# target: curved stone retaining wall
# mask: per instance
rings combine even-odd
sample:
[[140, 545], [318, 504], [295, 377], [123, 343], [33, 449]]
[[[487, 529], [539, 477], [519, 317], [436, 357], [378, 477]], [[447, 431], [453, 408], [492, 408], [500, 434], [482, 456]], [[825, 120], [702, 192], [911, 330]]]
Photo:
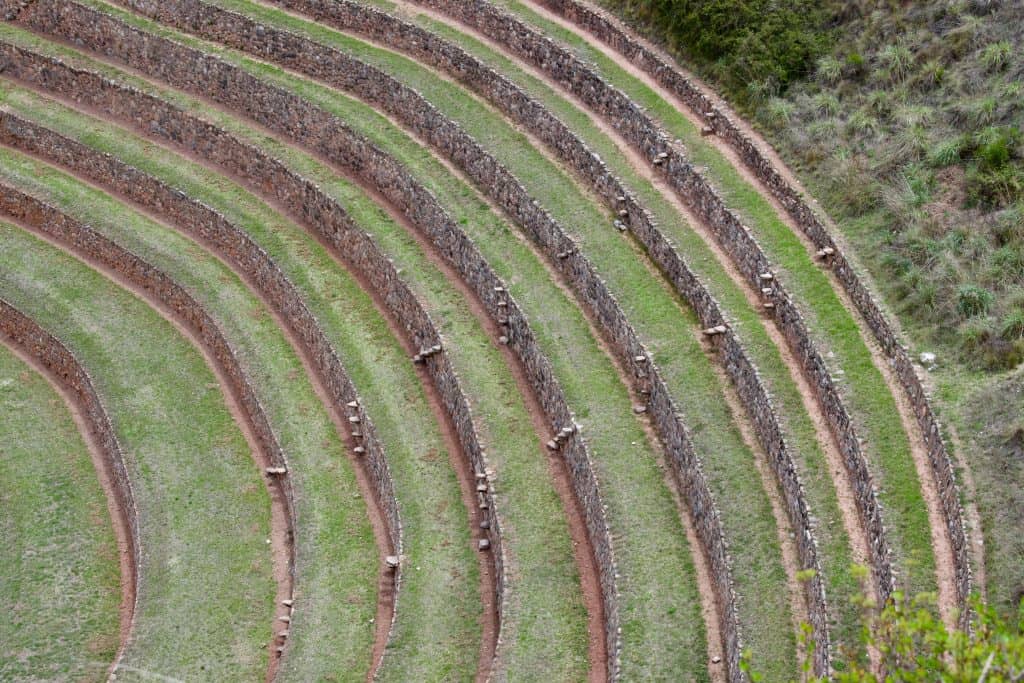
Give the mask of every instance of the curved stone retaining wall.
[[86, 369], [66, 346], [32, 319], [4, 300], [0, 298], [0, 332], [7, 341], [38, 361], [51, 372], [65, 389], [71, 393], [96, 442], [112, 487], [114, 512], [121, 518], [113, 523], [124, 525], [131, 558], [131, 577], [122, 577], [122, 581], [131, 581], [129, 631], [122, 634], [122, 641], [112, 668], [116, 669], [127, 643], [131, 638], [137, 606], [139, 577], [142, 567], [138, 517], [133, 491], [121, 448], [105, 408]]
[[[459, 230], [433, 198], [398, 163], [324, 111], [277, 88], [272, 87], [223, 62], [171, 42], [150, 36], [100, 15], [83, 18], [79, 6], [67, 2], [60, 11], [69, 24], [56, 23], [60, 34], [153, 73], [173, 84], [210, 97], [325, 154], [332, 161], [381, 189], [394, 187], [396, 176], [409, 190], [398, 192], [388, 188], [381, 192], [404, 211], [438, 245], [444, 255], [481, 296], [494, 287], [504, 288], [472, 242]], [[713, 567], [721, 614], [726, 615], [722, 626], [729, 661], [738, 677], [740, 642], [726, 546], [712, 498], [680, 416], [661, 377], [615, 300], [589, 263], [554, 220], [529, 197], [518, 181], [452, 123], [446, 120], [412, 90], [397, 90], [404, 98], [394, 106], [396, 113], [411, 115], [400, 103], [422, 104], [420, 129], [464, 168], [548, 252], [572, 253], [558, 264], [576, 290], [602, 323], [624, 365], [629, 368], [646, 394], [655, 424], [667, 448], [675, 473], [689, 501]], [[373, 77], [392, 89], [402, 87], [381, 74]], [[618, 627], [610, 651], [618, 653]], [[493, 283], [481, 285], [480, 274], [486, 273]], [[195, 73], [207, 73], [209, 77], [197, 83]], [[809, 529], [802, 536], [813, 547]], [[363, 82], [368, 75], [357, 73], [356, 82]], [[251, 39], [259, 37], [253, 24]], [[382, 88], [374, 92], [379, 100]]]
[[[130, 7], [166, 23], [265, 58], [353, 93], [372, 105], [390, 113], [458, 165], [486, 193], [510, 212], [534, 200], [514, 177], [454, 122], [444, 116], [419, 94], [387, 74], [345, 54], [286, 31], [261, 26], [247, 17], [195, 0], [121, 0]], [[788, 519], [797, 533], [796, 545], [802, 567], [815, 570], [813, 578], [803, 584], [816, 646], [815, 653], [818, 672], [827, 671], [829, 656], [828, 619], [824, 586], [811, 519], [800, 482], [771, 401], [756, 371], [733, 332], [728, 330], [718, 347], [720, 362], [734, 383], [783, 492]], [[680, 293], [694, 305], [704, 327], [718, 326], [724, 319], [719, 308], [670, 244], [662, 239], [650, 216], [595, 155], [555, 117], [497, 74], [467, 56], [457, 63], [458, 73], [469, 74], [476, 68], [479, 82], [493, 74], [490, 91], [505, 81], [499, 92], [525, 104], [524, 110], [538, 117], [531, 127], [539, 125], [553, 148], [615, 209], [636, 209], [640, 216], [634, 229]], [[559, 266], [553, 246], [548, 244], [547, 256]], [[390, 18], [380, 12], [370, 12], [371, 18]], [[636, 357], [627, 351], [624, 359], [628, 362]]]
[[[725, 107], [721, 106], [668, 61], [644, 45], [608, 17], [576, 0], [537, 0], [549, 9], [580, 26], [628, 58], [632, 63], [652, 76], [661, 85], [677, 96], [718, 136], [723, 139], [776, 199], [780, 202], [816, 249], [832, 249], [831, 268], [887, 357], [909, 400], [925, 440], [933, 475], [941, 498], [945, 522], [954, 553], [957, 597], [961, 607], [965, 607], [971, 588], [969, 544], [951, 457], [942, 437], [940, 425], [930, 405], [921, 381], [907, 351], [866, 284], [843, 254], [825, 226], [804, 199], [802, 193], [789, 183], [755, 141], [736, 124]], [[964, 609], [962, 622], [969, 618], [969, 611]]]
[[[153, 177], [114, 158], [8, 112], [0, 112], [0, 143], [64, 166], [165, 217], [174, 226], [210, 246], [252, 285], [285, 321], [300, 343], [339, 412], [358, 419], [358, 429], [352, 429], [353, 441], [364, 449], [363, 466], [373, 487], [374, 500], [366, 502], [382, 509], [391, 545], [399, 556], [404, 548], [400, 516], [384, 449], [345, 369], [318, 323], [292, 284], [269, 255], [244, 232], [213, 209], [189, 197]], [[97, 233], [45, 206], [42, 211], [56, 215], [57, 222], [33, 222], [34, 226], [49, 233], [154, 294], [186, 320], [190, 328], [199, 335], [230, 378], [247, 411], [259, 411], [251, 417], [255, 432], [269, 453], [274, 453], [270, 465], [287, 467], [287, 463], [252, 388], [227, 342], [214, 322], [191, 296], [164, 274]], [[289, 534], [295, 528], [292, 478], [285, 476], [272, 479], [284, 490], [289, 506]], [[400, 597], [401, 566], [395, 570], [396, 606]]]
[[[244, 373], [234, 351], [224, 337], [217, 324], [191, 295], [166, 274], [89, 227], [48, 204], [0, 181], [0, 214], [11, 217], [22, 224], [49, 236], [79, 256], [99, 263], [122, 276], [130, 283], [150, 293], [165, 306], [194, 334], [228, 378], [232, 393], [236, 396], [268, 466], [288, 468], [287, 459], [248, 378]], [[287, 527], [288, 572], [294, 581], [294, 496], [290, 478], [276, 476], [268, 479], [267, 486], [279, 488], [285, 503], [285, 520]]]
[[[512, 82], [454, 44], [423, 29], [378, 10], [347, 0], [323, 3], [312, 0], [274, 0], [278, 4], [299, 11], [342, 30], [356, 32], [396, 50], [405, 52], [443, 71], [492, 103], [507, 116], [538, 137], [615, 211], [625, 209], [633, 219], [632, 231], [657, 265], [694, 310], [705, 328], [719, 325], [725, 320], [717, 303], [658, 228], [653, 217], [594, 152], [554, 115]], [[280, 31], [252, 25], [250, 21], [196, 1], [175, 2], [172, 14], [165, 2], [155, 15], [148, 0], [121, 0], [166, 21], [245, 50], [256, 51], [280, 63], [333, 83], [392, 113], [430, 142], [448, 124], [440, 123], [425, 129], [418, 123], [424, 119], [434, 121], [435, 116], [410, 116], [402, 107], [411, 97], [400, 93], [398, 103], [390, 102], [393, 93], [409, 90], [387, 76], [344, 55]], [[805, 583], [805, 595], [816, 644], [815, 661], [818, 672], [826, 671], [829, 656], [827, 607], [814, 534], [812, 518], [767, 391], [731, 328], [716, 346], [720, 362], [735, 385], [782, 489], [791, 526], [801, 531], [795, 541], [802, 566], [818, 570], [815, 577]], [[366, 81], [380, 85], [367, 89]]]
[[[424, 350], [443, 346], [441, 338], [425, 310], [374, 241], [338, 205], [314, 184], [295, 174], [280, 162], [223, 131], [153, 96], [113, 82], [93, 72], [72, 68], [57, 60], [0, 42], [0, 70], [6, 75], [125, 120], [149, 134], [159, 136], [231, 171], [260, 193], [279, 202], [326, 241], [362, 277], [398, 324], [408, 333], [412, 346]], [[469, 405], [447, 355], [436, 352], [423, 360], [474, 470], [470, 476], [488, 471], [486, 456], [478, 440]], [[570, 425], [572, 418], [546, 360], [532, 346], [533, 354], [523, 355], [525, 367], [545, 390], [541, 401], [555, 425]], [[492, 486], [485, 492], [478, 492], [479, 504], [488, 523], [487, 535], [493, 549], [497, 575], [496, 600], [500, 610], [504, 604], [506, 583], [498, 512], [495, 505]], [[518, 307], [495, 278], [482, 280], [485, 285], [494, 283], [483, 302], [493, 312], [508, 310], [510, 341], [532, 336]], [[568, 438], [569, 449], [576, 457], [569, 465], [582, 484], [590, 471], [587, 450], [580, 434]], [[591, 485], [581, 498], [588, 521], [604, 521], [597, 486], [590, 474]], [[609, 542], [597, 557], [614, 578], [614, 563]], [[405, 189], [403, 178], [394, 175], [391, 191]], [[205, 80], [204, 72], [194, 72], [193, 78]], [[153, 55], [156, 62], [167, 56]], [[610, 538], [605, 525], [604, 538]]]
[[[645, 156], [679, 196], [709, 228], [754, 291], [762, 290], [761, 274], [772, 272], [771, 264], [750, 231], [726, 205], [718, 194], [686, 159], [684, 151], [672, 142], [641, 108], [620, 91], [607, 84], [586, 65], [568, 51], [514, 17], [483, 0], [415, 0], [421, 4], [449, 14], [545, 72], [606, 119], [635, 147]], [[868, 539], [868, 546], [877, 592], [884, 597], [890, 595], [895, 585], [891, 555], [875, 487], [851, 419], [821, 355], [812, 341], [801, 313], [782, 285], [776, 279], [770, 295], [773, 317], [801, 365], [837, 441], [853, 486], [853, 492]], [[639, 215], [628, 212], [621, 220], [633, 230], [637, 224]]]

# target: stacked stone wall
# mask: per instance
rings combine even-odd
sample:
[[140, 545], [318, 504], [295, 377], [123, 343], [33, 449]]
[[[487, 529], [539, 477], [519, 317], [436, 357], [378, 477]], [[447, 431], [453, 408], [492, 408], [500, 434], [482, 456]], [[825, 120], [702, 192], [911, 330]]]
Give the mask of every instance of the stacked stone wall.
[[[755, 141], [733, 119], [729, 110], [710, 97], [668, 60], [646, 46], [608, 17], [576, 0], [541, 0], [542, 4], [592, 33], [628, 58], [635, 65], [654, 77], [658, 83], [680, 98], [715, 134], [723, 139], [791, 216], [815, 249], [832, 249], [832, 270], [887, 357], [912, 407], [924, 438], [932, 471], [941, 499], [944, 519], [954, 552], [957, 596], [961, 608], [965, 608], [971, 589], [970, 550], [951, 456], [942, 437], [941, 429], [911, 358], [865, 282], [842, 252], [825, 225], [804, 199], [803, 194], [791, 184]], [[963, 619], [969, 618], [969, 610], [963, 609]]]
[[[152, 135], [163, 138], [229, 170], [259, 192], [276, 200], [315, 231], [360, 275], [392, 317], [405, 330], [413, 347], [423, 350], [442, 345], [442, 339], [424, 309], [390, 261], [337, 203], [314, 185], [259, 150], [153, 96], [113, 82], [93, 72], [72, 68], [56, 60], [7, 44], [0, 44], [0, 66], [6, 75], [126, 121]], [[484, 451], [479, 442], [469, 405], [453, 367], [444, 352], [427, 357], [424, 362], [472, 467], [471, 475], [489, 470]], [[541, 401], [555, 425], [571, 424], [571, 416], [545, 358], [537, 354], [523, 363], [539, 382], [545, 382], [547, 401]], [[488, 525], [486, 533], [490, 540], [497, 572], [496, 601], [501, 611], [505, 601], [504, 554], [492, 486], [478, 494]], [[532, 338], [517, 307], [496, 279], [485, 302], [493, 312], [500, 308], [499, 300], [508, 303], [510, 326], [522, 328]], [[590, 472], [586, 447], [580, 435], [576, 434], [568, 441], [567, 452], [577, 456], [569, 464], [578, 482], [585, 483], [585, 475]], [[592, 486], [580, 497], [590, 521], [604, 519], [596, 482], [590, 474]], [[610, 543], [606, 543], [598, 556], [610, 577], [614, 577], [614, 563]], [[391, 191], [404, 189], [406, 179], [393, 175]], [[209, 76], [199, 71], [192, 76], [200, 82]], [[157, 62], [165, 56], [151, 55]], [[605, 525], [604, 539], [610, 538]]]
[[[656, 170], [709, 228], [749, 285], [757, 291], [761, 289], [761, 275], [772, 271], [770, 262], [749, 230], [687, 159], [681, 146], [672, 142], [644, 111], [624, 94], [606, 83], [584, 63], [566, 50], [509, 14], [482, 0], [416, 0], [421, 4], [446, 13], [487, 36], [511, 52], [540, 68], [601, 115], [609, 120], [618, 131], [651, 162]], [[777, 279], [771, 290], [772, 314], [803, 370], [837, 441], [852, 482], [854, 496], [868, 539], [868, 547], [876, 589], [881, 596], [888, 597], [896, 585], [891, 555], [875, 487], [853, 423], [825, 362], [812, 340], [800, 310]], [[622, 220], [633, 227], [633, 214]]]

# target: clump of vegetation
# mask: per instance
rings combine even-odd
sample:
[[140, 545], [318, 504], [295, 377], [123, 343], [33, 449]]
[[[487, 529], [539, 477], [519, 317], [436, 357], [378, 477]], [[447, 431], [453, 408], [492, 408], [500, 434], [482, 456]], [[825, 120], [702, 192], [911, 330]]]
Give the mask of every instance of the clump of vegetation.
[[619, 0], [618, 4], [649, 25], [673, 48], [712, 79], [755, 121], [796, 168], [858, 251], [892, 305], [925, 340], [972, 367], [993, 370], [1015, 367], [1024, 357], [1018, 320], [1024, 319], [1024, 273], [1019, 264], [1024, 241], [1024, 4], [973, 0], [934, 0], [925, 3], [825, 2], [746, 0]]
[[[693, 58], [711, 66], [717, 78], [728, 85], [732, 92], [745, 99], [765, 93], [781, 92], [792, 81], [802, 78], [830, 42], [824, 29], [830, 13], [822, 4], [811, 0], [627, 0], [623, 5], [634, 18], [659, 28], [671, 46]], [[826, 63], [830, 73], [838, 75], [834, 65]]]
[[[898, 592], [882, 610], [875, 609], [868, 597], [858, 599], [864, 611], [862, 634], [864, 649], [878, 652], [878, 668], [885, 673], [885, 680], [909, 683], [973, 683], [983, 681], [1024, 681], [1024, 603], [1021, 603], [1016, 619], [1006, 621], [995, 610], [976, 599], [972, 601], [972, 622], [970, 631], [948, 628], [937, 615], [935, 594], [923, 594], [911, 599]], [[874, 683], [879, 680], [872, 663], [859, 654], [839, 653], [833, 663], [836, 671], [831, 678], [810, 678], [812, 646], [803, 665], [805, 676], [815, 683], [831, 680], [841, 683]], [[745, 660], [743, 664], [753, 682], [766, 680]], [[811, 630], [805, 625], [805, 634]]]
[[972, 3], [955, 1], [920, 3], [847, 3], [831, 5], [835, 42], [806, 79], [792, 82], [788, 90], [758, 104], [739, 98], [787, 156], [811, 173], [811, 186], [860, 253], [892, 304], [925, 338], [972, 367], [1001, 371], [1024, 361], [1024, 161], [1024, 59], [1021, 50], [1024, 10], [1019, 3]]

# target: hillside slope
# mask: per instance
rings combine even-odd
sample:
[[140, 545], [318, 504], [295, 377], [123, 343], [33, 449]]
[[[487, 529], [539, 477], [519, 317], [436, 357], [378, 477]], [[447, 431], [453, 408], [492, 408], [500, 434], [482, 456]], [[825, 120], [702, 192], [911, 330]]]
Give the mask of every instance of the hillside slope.
[[974, 568], [990, 600], [1007, 610], [1024, 596], [1024, 580], [1015, 533], [1024, 517], [1024, 503], [1019, 494], [1022, 427], [1019, 366], [1024, 357], [1024, 58], [1021, 53], [1024, 6], [1014, 2], [834, 3], [658, 0], [628, 0], [603, 3], [670, 49], [684, 65], [708, 79], [767, 138], [838, 227], [904, 327], [917, 358], [927, 365], [940, 410], [960, 441], [959, 456], [976, 480], [967, 493], [977, 505], [985, 541], [984, 565]]

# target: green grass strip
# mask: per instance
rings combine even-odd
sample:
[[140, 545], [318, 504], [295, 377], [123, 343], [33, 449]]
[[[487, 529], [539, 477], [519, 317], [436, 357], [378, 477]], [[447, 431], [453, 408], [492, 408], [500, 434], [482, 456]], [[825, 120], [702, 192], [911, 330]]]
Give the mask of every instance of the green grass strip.
[[[594, 206], [594, 198], [578, 190], [569, 178], [531, 147], [527, 139], [502, 120], [501, 116], [468, 96], [464, 91], [404, 57], [376, 49], [326, 29], [314, 28], [285, 14], [236, 0], [220, 0], [219, 4], [253, 13], [263, 23], [307, 27], [316, 39], [349, 51], [358, 48], [360, 58], [370, 54], [370, 61], [396, 75], [465, 127], [476, 139], [493, 152], [516, 174], [533, 194], [583, 242], [603, 273], [619, 275], [617, 295], [641, 333], [648, 329], [648, 343], [673, 386], [681, 388], [675, 393], [693, 395], [691, 401], [681, 400], [688, 412], [709, 419], [689, 419], [696, 430], [709, 430], [703, 439], [704, 453], [726, 452], [734, 463], [731, 469], [722, 468], [719, 481], [720, 497], [736, 489], [736, 482], [742, 478], [747, 487], [737, 491], [734, 512], [749, 511], [749, 500], [756, 500], [761, 481], [737, 432], [731, 429], [730, 414], [718, 401], [719, 411], [710, 411], [705, 407], [719, 385], [696, 339], [681, 344], [676, 333], [680, 314], [671, 294], [650, 285], [650, 274], [644, 269], [636, 254], [610, 227], [611, 217]], [[774, 567], [763, 558], [778, 547], [771, 519], [752, 520], [748, 512], [744, 527], [750, 535], [748, 523], [761, 531], [767, 552], [751, 556], [750, 575], [769, 569], [753, 579], [748, 588], [784, 598], [766, 576], [775, 568], [774, 578], [781, 576], [781, 564]], [[352, 108], [340, 109], [339, 99], [320, 93], [308, 83], [285, 77], [274, 81], [297, 91], [329, 108], [333, 104], [349, 123], [354, 121]], [[754, 618], [747, 622], [749, 630], [758, 629], [771, 643], [764, 653], [779, 651], [778, 619], [789, 615], [783, 603], [778, 611], [759, 625]], [[767, 512], [767, 500], [762, 492], [760, 513]], [[695, 391], [686, 383], [694, 380], [705, 389]], [[693, 316], [685, 316], [690, 325], [697, 324]], [[731, 439], [721, 439], [723, 430]], [[365, 130], [371, 138], [374, 130]]]
[[229, 413], [214, 376], [197, 350], [141, 301], [82, 264], [19, 229], [0, 225], [0, 249], [5, 255], [5, 267], [0, 273], [0, 294], [67, 344], [90, 372], [124, 448], [138, 506], [143, 561], [133, 639], [126, 652], [119, 678], [133, 680], [156, 674], [182, 679], [254, 680], [265, 676], [275, 588], [268, 545], [270, 510], [268, 494], [244, 438]]
[[88, 450], [66, 404], [45, 379], [4, 346], [0, 345], [0, 506], [0, 533], [5, 541], [0, 548], [0, 598], [7, 607], [7, 616], [0, 624], [0, 641], [5, 644], [0, 660], [0, 678], [7, 680], [50, 679], [101, 680], [114, 659], [119, 643], [119, 607], [121, 599], [119, 553], [106, 500]]
[[[706, 676], [703, 652], [692, 644], [704, 639], [690, 558], [682, 528], [653, 453], [646, 446], [642, 429], [628, 412], [629, 398], [615, 371], [586, 330], [584, 318], [547, 277], [543, 266], [477, 198], [471, 189], [451, 178], [427, 152], [403, 137], [401, 157], [470, 230], [499, 271], [510, 281], [514, 293], [529, 311], [543, 345], [554, 346], [552, 357], [600, 464], [601, 475], [605, 479], [610, 519], [622, 537], [617, 546], [623, 577], [626, 641], [631, 647], [627, 662], [641, 671], [691, 671], [701, 679]], [[332, 173], [305, 155], [264, 141], [267, 148], [344, 200], [346, 188]], [[388, 130], [379, 116], [362, 107], [331, 94], [332, 99], [362, 111], [359, 118], [372, 121], [375, 129]], [[355, 215], [381, 216], [381, 210], [365, 199], [359, 205], [354, 200], [345, 202]], [[390, 251], [393, 242], [411, 242], [400, 230], [393, 235], [375, 234]], [[632, 457], [622, 458], [624, 448]], [[398, 265], [401, 257], [392, 251]], [[205, 112], [215, 119], [220, 114]]]
[[935, 559], [931, 546], [930, 525], [907, 435], [903, 428], [892, 391], [874, 364], [852, 312], [844, 306], [827, 277], [792, 230], [780, 218], [769, 202], [751, 185], [723, 155], [701, 137], [698, 129], [674, 106], [587, 43], [582, 37], [538, 16], [517, 0], [496, 0], [499, 4], [571, 49], [578, 56], [596, 66], [596, 71], [640, 105], [671, 134], [681, 139], [693, 163], [705, 167], [708, 180], [720, 190], [727, 205], [737, 211], [752, 230], [770, 260], [779, 266], [783, 283], [800, 304], [809, 328], [819, 341], [819, 348], [835, 355], [828, 362], [843, 373], [840, 388], [853, 417], [880, 488], [879, 497], [884, 507], [892, 544], [910, 592], [935, 591]]
[[[298, 608], [293, 618], [289, 662], [303, 662], [321, 672], [338, 671], [364, 672], [369, 668], [376, 609], [379, 559], [365, 507], [341, 443], [328, 414], [305, 377], [301, 362], [264, 306], [227, 267], [191, 241], [125, 207], [101, 191], [85, 185], [62, 172], [6, 149], [0, 149], [0, 176], [84, 222], [158, 268], [186, 287], [218, 322], [255, 389], [290, 462], [299, 524], [296, 539]], [[54, 122], [62, 132], [65, 124]]]
[[[845, 532], [833, 483], [812, 422], [806, 412], [798, 389], [767, 332], [759, 312], [750, 307], [741, 288], [729, 278], [703, 240], [656, 189], [636, 172], [615, 144], [581, 111], [549, 87], [520, 69], [512, 62], [468, 36], [423, 20], [421, 24], [458, 42], [460, 46], [512, 79], [566, 122], [580, 138], [596, 151], [615, 174], [629, 185], [655, 217], [659, 225], [719, 302], [758, 369], [776, 404], [791, 451], [801, 470], [808, 502], [820, 523], [816, 533], [832, 611], [837, 619], [832, 638], [838, 643], [856, 646], [859, 623], [857, 608], [847, 599], [860, 591], [853, 572], [849, 538]], [[381, 51], [349, 38], [343, 46], [340, 40], [332, 44], [384, 69], [426, 94], [424, 81], [390, 64], [391, 60], [378, 57]], [[323, 30], [310, 29], [303, 33], [322, 42]], [[291, 30], [299, 30], [304, 22], [292, 22], [286, 26]], [[242, 5], [238, 0], [217, 0], [218, 4]], [[449, 108], [447, 114], [457, 116], [458, 110]], [[439, 100], [431, 95], [431, 101], [439, 105]]]
[[[563, 120], [571, 121], [575, 132], [599, 153], [612, 170], [635, 191], [724, 308], [775, 399], [790, 447], [801, 468], [810, 506], [820, 521], [817, 537], [837, 623], [833, 636], [837, 642], [855, 646], [860, 615], [849, 598], [860, 589], [851, 569], [850, 541], [843, 527], [835, 490], [814, 426], [804, 409], [800, 393], [766, 330], [760, 314], [749, 305], [741, 288], [721, 269], [703, 240], [651, 183], [639, 176], [616, 146], [585, 115], [545, 85], [536, 80], [530, 85], [549, 108], [556, 109]], [[435, 74], [410, 60], [335, 31], [244, 0], [212, 0], [214, 4], [247, 14], [263, 23], [284, 28], [353, 55], [384, 70], [427, 97], [436, 106], [471, 131], [477, 139], [509, 165], [525, 156], [531, 165], [519, 164], [520, 178], [531, 178], [538, 158], [524, 137], [515, 134], [497, 120], [494, 112], [473, 102], [467, 106], [468, 95], [449, 84], [440, 82]], [[513, 71], [521, 86], [530, 78], [504, 59], [499, 66], [506, 75]], [[493, 53], [486, 56], [493, 61], [502, 59]], [[482, 53], [487, 49], [478, 43], [474, 48]]]
[[[370, 300], [348, 273], [300, 228], [227, 179], [112, 126], [87, 118], [23, 92], [9, 95], [7, 104], [19, 112], [140, 168], [216, 208], [260, 243], [296, 284], [334, 344], [361, 393], [387, 451], [401, 508], [409, 564], [399, 599], [399, 624], [391, 655], [409, 676], [472, 676], [479, 639], [479, 576], [458, 483], [446, 457], [447, 449], [410, 362]], [[305, 652], [293, 650], [281, 674], [287, 679], [304, 680], [348, 671], [339, 666], [331, 639], [348, 637], [341, 623], [326, 613], [313, 624]], [[336, 530], [340, 544], [352, 539], [350, 552], [363, 552], [371, 574], [324, 587], [323, 600], [349, 602], [365, 607], [361, 591], [374, 589], [377, 556], [373, 549], [362, 548], [350, 531], [343, 527]], [[325, 489], [323, 504], [308, 510], [313, 519], [331, 523], [337, 494]], [[324, 469], [323, 477], [348, 467], [336, 457], [310, 466]], [[340, 506], [362, 505], [352, 482]], [[358, 628], [372, 637], [371, 612], [360, 617]], [[313, 546], [325, 563], [332, 563], [332, 547]], [[309, 415], [307, 404], [299, 403], [295, 425], [299, 427]], [[205, 287], [219, 287], [220, 276], [204, 275]], [[322, 437], [314, 433], [308, 447], [318, 451]], [[364, 677], [367, 660], [349, 674]], [[345, 567], [325, 567], [319, 571], [342, 571]], [[302, 624], [295, 621], [296, 637]], [[250, 307], [237, 308], [247, 314]]]

